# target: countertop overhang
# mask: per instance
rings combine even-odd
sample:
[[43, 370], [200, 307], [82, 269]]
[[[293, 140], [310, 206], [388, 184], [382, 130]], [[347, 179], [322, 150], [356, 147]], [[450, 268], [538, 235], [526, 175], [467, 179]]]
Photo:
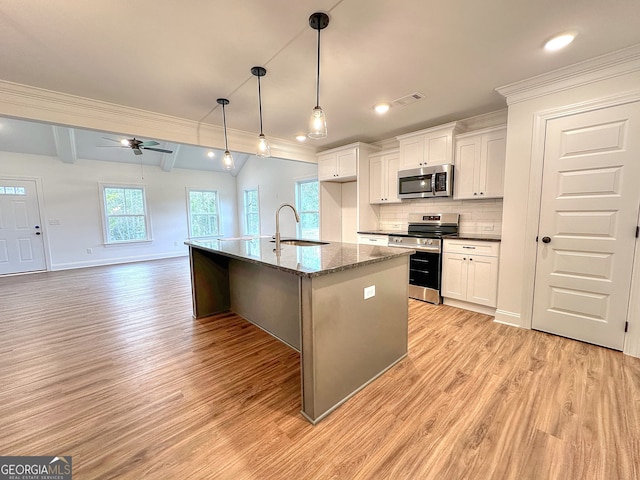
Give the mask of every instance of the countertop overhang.
[[266, 238], [249, 238], [247, 239], [214, 239], [185, 241], [185, 245], [229, 257], [252, 263], [259, 264], [303, 277], [315, 277], [388, 260], [394, 258], [414, 254], [415, 250], [372, 245], [332, 242], [326, 244], [314, 246], [298, 246], [283, 244], [279, 255], [275, 251], [275, 243]]

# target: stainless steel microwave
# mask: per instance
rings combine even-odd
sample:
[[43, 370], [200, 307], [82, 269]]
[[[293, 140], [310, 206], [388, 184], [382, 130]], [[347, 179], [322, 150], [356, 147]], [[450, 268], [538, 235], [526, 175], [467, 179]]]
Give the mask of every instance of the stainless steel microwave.
[[402, 170], [398, 172], [398, 195], [400, 199], [419, 198], [448, 197], [453, 195], [453, 178], [454, 168], [453, 164], [446, 164], [444, 165], [436, 165], [407, 170]]

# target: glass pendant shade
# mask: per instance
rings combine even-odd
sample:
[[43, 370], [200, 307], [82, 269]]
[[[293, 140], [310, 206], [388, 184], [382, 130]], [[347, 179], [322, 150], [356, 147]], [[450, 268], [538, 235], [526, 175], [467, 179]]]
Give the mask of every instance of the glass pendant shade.
[[233, 170], [235, 165], [234, 166], [234, 161], [232, 155], [227, 149], [224, 153], [223, 159], [222, 161], [224, 166], [226, 170]]
[[259, 157], [270, 157], [270, 148], [269, 143], [267, 139], [264, 134], [261, 133], [258, 138], [258, 147], [257, 154], [255, 154]]
[[329, 23], [329, 18], [327, 14], [322, 12], [316, 12], [309, 17], [309, 23], [310, 27], [317, 31], [317, 55], [316, 88], [316, 104], [312, 112], [309, 123], [308, 137], [314, 139], [322, 139], [327, 137], [327, 128], [325, 115], [320, 105], [319, 99], [320, 95], [320, 33], [322, 29], [326, 28]]
[[326, 119], [323, 111], [320, 106], [316, 106], [313, 110], [310, 118], [308, 138], [318, 139], [327, 138], [327, 130]]

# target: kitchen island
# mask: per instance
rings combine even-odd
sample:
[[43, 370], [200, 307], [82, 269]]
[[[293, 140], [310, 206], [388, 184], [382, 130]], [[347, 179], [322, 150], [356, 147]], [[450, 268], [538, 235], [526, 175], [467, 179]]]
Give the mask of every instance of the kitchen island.
[[316, 423], [365, 386], [407, 355], [408, 309], [408, 259], [413, 250], [332, 242], [319, 245], [300, 246], [283, 244], [280, 252], [275, 253], [273, 241], [263, 238], [198, 241], [189, 241], [194, 318], [200, 318], [227, 311], [235, 312], [299, 352], [301, 361], [302, 413], [311, 423]]

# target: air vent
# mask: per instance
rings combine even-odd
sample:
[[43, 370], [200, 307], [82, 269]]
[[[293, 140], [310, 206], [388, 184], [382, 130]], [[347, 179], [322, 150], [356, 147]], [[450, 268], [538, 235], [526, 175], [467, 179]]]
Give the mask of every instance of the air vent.
[[423, 99], [427, 97], [418, 91], [413, 93], [405, 96], [392, 101], [391, 104], [394, 106], [405, 106]]

